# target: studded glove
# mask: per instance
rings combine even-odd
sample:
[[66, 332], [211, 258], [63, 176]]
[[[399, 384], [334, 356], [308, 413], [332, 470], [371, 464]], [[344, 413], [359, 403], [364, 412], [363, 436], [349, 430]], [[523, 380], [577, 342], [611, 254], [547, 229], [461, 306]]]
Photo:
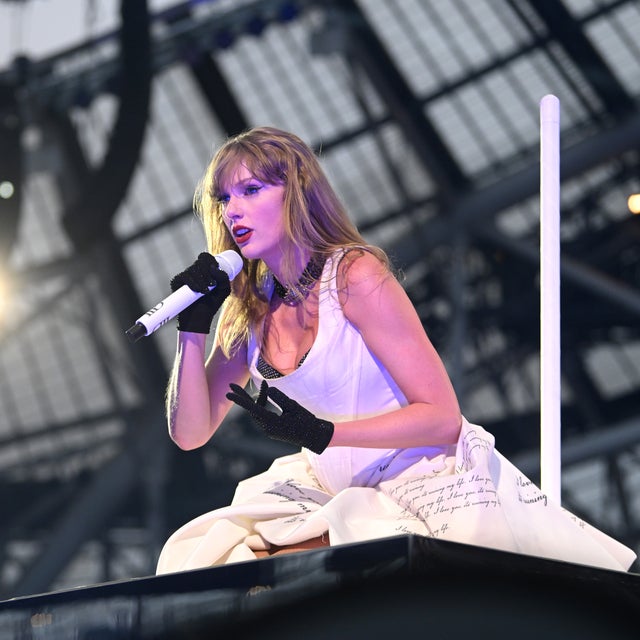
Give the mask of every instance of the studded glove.
[[[318, 418], [309, 411], [287, 396], [277, 388], [268, 386], [267, 382], [263, 381], [257, 399], [254, 400], [246, 390], [235, 384], [230, 385], [232, 392], [226, 394], [227, 398], [246, 410], [258, 424], [268, 437], [295, 445], [305, 447], [317, 454], [322, 453], [328, 445], [333, 435], [334, 425], [330, 422]], [[282, 413], [277, 413], [267, 408], [267, 399], [273, 400]]]
[[[201, 252], [195, 262], [182, 272], [173, 277], [170, 283], [171, 290], [175, 291], [186, 284], [192, 291], [205, 294], [178, 314], [177, 330], [206, 334], [210, 332], [212, 320], [231, 290], [228, 274], [221, 270], [215, 257], [208, 253]], [[215, 284], [214, 289], [209, 292], [209, 288]]]

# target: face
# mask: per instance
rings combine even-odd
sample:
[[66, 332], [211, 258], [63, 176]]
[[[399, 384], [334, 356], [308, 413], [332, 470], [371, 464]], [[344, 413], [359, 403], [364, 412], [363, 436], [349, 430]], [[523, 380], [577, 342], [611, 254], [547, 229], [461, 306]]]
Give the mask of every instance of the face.
[[262, 259], [271, 269], [276, 268], [280, 261], [285, 242], [283, 204], [285, 187], [281, 185], [274, 185], [262, 182], [252, 175], [244, 165], [240, 165], [218, 198], [223, 207], [223, 219], [243, 256], [248, 259]]

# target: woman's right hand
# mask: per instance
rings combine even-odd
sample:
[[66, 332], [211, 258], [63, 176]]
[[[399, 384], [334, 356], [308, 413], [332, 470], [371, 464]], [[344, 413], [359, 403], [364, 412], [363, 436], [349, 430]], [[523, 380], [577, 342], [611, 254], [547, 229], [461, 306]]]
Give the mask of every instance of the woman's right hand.
[[178, 314], [177, 327], [179, 331], [205, 334], [209, 334], [213, 318], [231, 291], [229, 277], [219, 266], [215, 256], [202, 251], [194, 262], [188, 268], [174, 276], [170, 282], [171, 291], [175, 291], [186, 284], [192, 291], [205, 294]]

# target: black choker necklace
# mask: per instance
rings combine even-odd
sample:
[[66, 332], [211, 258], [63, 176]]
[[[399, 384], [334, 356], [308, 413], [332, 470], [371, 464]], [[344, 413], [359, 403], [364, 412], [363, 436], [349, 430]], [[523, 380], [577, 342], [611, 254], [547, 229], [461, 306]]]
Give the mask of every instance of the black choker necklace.
[[318, 260], [312, 258], [310, 259], [297, 283], [288, 289], [273, 275], [274, 287], [274, 291], [283, 301], [287, 306], [294, 306], [307, 298], [314, 284], [321, 276], [324, 265], [324, 259]]

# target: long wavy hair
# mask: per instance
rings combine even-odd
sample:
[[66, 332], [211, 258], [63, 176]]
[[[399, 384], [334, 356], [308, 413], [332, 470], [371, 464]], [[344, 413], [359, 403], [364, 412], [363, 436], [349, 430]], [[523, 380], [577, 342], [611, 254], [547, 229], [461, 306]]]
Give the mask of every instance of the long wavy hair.
[[[203, 223], [208, 249], [214, 255], [228, 249], [238, 249], [223, 219], [223, 207], [219, 197], [227, 188], [239, 166], [243, 164], [253, 176], [264, 183], [285, 186], [283, 207], [285, 236], [293, 251], [283, 251], [283, 285], [294, 286], [300, 276], [295, 258], [301, 252], [321, 259], [329, 256], [339, 249], [357, 247], [371, 252], [388, 266], [390, 261], [384, 251], [378, 247], [368, 245], [348, 216], [341, 202], [320, 165], [318, 158], [311, 148], [296, 135], [273, 127], [255, 127], [226, 140], [214, 155], [196, 189], [193, 202], [195, 211]], [[222, 315], [219, 336], [222, 349], [228, 357], [247, 342], [252, 328], [259, 333], [270, 303], [262, 289], [270, 271], [261, 259], [243, 259], [243, 270], [232, 280], [232, 295], [227, 299]]]

